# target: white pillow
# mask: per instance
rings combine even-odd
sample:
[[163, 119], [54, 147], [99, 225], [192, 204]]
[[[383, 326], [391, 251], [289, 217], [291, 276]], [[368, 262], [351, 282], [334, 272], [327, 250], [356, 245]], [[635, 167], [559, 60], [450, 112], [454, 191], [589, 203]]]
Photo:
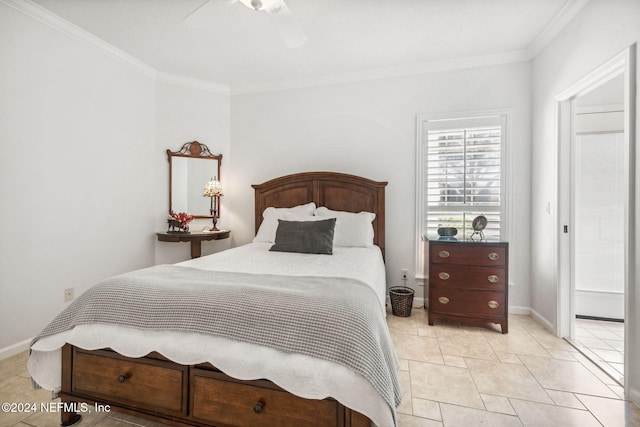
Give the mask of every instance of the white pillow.
[[290, 208], [280, 208], [268, 207], [262, 212], [263, 220], [253, 241], [254, 242], [262, 242], [275, 243], [275, 237], [278, 224], [278, 219], [293, 220], [308, 220], [310, 216], [312, 219], [315, 207], [317, 206], [312, 202], [304, 205], [300, 205]]
[[315, 215], [324, 218], [336, 218], [336, 222], [334, 234], [334, 246], [351, 247], [369, 247], [373, 246], [374, 232], [372, 222], [375, 218], [375, 214], [370, 212], [363, 212], [355, 213], [329, 210], [325, 207], [320, 207], [315, 210]]

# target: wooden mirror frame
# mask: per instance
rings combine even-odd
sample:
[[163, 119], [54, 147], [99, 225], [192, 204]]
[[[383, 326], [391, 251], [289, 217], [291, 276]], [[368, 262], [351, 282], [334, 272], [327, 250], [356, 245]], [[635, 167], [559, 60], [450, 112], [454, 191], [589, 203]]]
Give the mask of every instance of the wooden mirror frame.
[[[217, 180], [221, 182], [221, 163], [223, 155], [221, 154], [213, 154], [206, 145], [202, 144], [196, 141], [186, 143], [177, 151], [166, 150], [170, 169], [169, 172], [169, 212], [171, 215], [172, 209], [172, 199], [173, 201], [172, 186], [173, 179], [172, 160], [173, 157], [181, 157], [217, 161]], [[192, 215], [196, 218], [212, 218], [212, 215]], [[218, 206], [216, 217], [220, 218], [220, 207]]]

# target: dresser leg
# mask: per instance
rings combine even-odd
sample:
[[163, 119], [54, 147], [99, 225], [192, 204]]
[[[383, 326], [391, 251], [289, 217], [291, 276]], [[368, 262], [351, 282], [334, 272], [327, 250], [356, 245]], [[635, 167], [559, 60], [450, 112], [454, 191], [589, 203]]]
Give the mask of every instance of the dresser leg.
[[500, 323], [501, 327], [502, 334], [507, 334], [508, 332], [508, 323], [506, 322], [502, 322], [504, 323]]

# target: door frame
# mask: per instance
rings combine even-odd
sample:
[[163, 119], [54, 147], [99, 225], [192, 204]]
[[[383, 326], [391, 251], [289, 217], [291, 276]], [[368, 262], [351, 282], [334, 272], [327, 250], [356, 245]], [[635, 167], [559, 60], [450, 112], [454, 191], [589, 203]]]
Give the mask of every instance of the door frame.
[[[572, 254], [574, 241], [571, 228], [573, 224], [573, 200], [572, 177], [574, 167], [571, 149], [574, 143], [575, 98], [590, 91], [605, 82], [619, 75], [624, 74], [624, 134], [625, 174], [627, 178], [625, 188], [625, 215], [624, 266], [625, 322], [631, 313], [630, 291], [636, 290], [635, 245], [635, 180], [635, 155], [635, 62], [636, 44], [629, 47], [575, 83], [570, 87], [555, 97], [556, 127], [556, 147], [558, 156], [557, 173], [557, 204], [558, 208], [557, 221], [557, 290], [558, 288], [556, 334], [560, 337], [571, 337], [575, 335], [575, 310], [574, 303], [575, 287], [571, 275], [574, 267]], [[629, 342], [630, 328], [625, 327], [624, 386], [627, 395], [630, 361]], [[568, 234], [564, 232], [565, 224], [569, 226]]]

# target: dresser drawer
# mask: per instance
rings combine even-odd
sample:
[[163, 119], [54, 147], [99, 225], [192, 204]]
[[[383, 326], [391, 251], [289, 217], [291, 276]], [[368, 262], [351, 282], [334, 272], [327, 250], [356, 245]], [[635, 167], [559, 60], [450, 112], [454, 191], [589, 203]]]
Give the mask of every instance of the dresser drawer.
[[89, 353], [76, 349], [73, 358], [73, 379], [72, 390], [76, 393], [92, 397], [98, 400], [103, 399], [137, 408], [178, 414], [186, 413], [187, 368], [174, 365], [158, 360], [141, 358], [134, 361], [125, 359], [115, 353], [104, 351]]
[[456, 290], [438, 287], [432, 287], [430, 291], [429, 310], [435, 313], [441, 313], [459, 316], [480, 317], [502, 317], [506, 316], [505, 294], [501, 292], [487, 292]]
[[506, 265], [506, 247], [484, 243], [470, 244], [465, 244], [451, 243], [447, 244], [437, 243], [430, 243], [430, 262], [437, 264], [473, 265], [478, 266], [502, 266]]
[[506, 272], [504, 268], [498, 267], [465, 267], [449, 264], [435, 264], [429, 274], [429, 283], [433, 286], [485, 290], [504, 290], [506, 283]]
[[254, 381], [255, 385], [236, 382], [221, 373], [193, 368], [191, 372], [191, 413], [194, 420], [201, 422], [234, 426], [261, 427], [275, 426], [284, 427], [296, 427], [300, 426], [311, 427], [336, 426], [339, 414], [339, 404], [333, 400], [319, 400], [305, 399], [268, 386], [261, 386], [262, 381]]

